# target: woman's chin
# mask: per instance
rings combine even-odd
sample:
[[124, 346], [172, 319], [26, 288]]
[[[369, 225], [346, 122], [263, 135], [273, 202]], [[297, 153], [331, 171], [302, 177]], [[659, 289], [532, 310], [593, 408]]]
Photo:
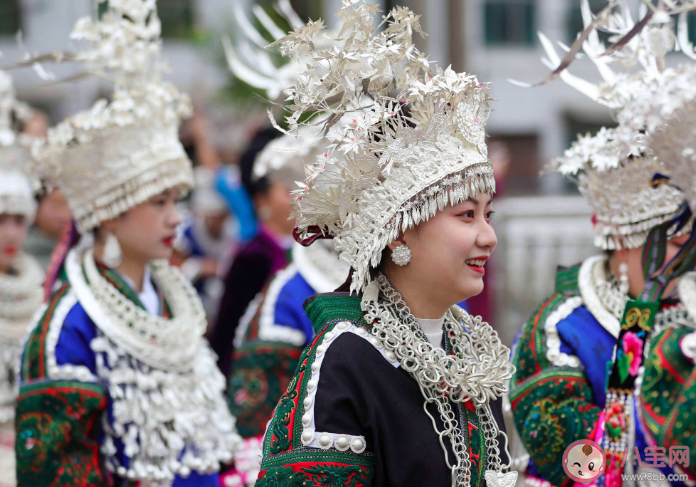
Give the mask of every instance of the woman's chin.
[[468, 280], [470, 281], [464, 284], [459, 288], [462, 290], [461, 295], [464, 296], [460, 301], [464, 301], [480, 294], [483, 292], [484, 286], [482, 278], [475, 281]]
[[172, 256], [174, 250], [170, 247], [163, 247], [162, 248], [150, 253], [148, 261], [161, 260], [169, 260]]
[[14, 256], [9, 256], [3, 255], [1, 256], [0, 257], [0, 269], [10, 268], [14, 265], [16, 261], [16, 257]]

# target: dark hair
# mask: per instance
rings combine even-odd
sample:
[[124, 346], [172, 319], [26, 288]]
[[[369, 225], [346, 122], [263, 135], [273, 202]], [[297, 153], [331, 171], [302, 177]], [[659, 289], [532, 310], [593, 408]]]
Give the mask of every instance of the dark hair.
[[352, 279], [354, 273], [354, 269], [351, 267], [349, 271], [349, 273], [346, 279], [343, 284], [342, 284], [334, 291], [337, 292], [350, 292], [350, 287]]
[[[370, 267], [369, 271], [371, 279], [374, 280], [378, 277], [379, 273], [382, 269], [383, 266], [386, 259], [390, 258], [391, 254], [391, 249], [387, 246], [382, 252], [382, 257], [380, 263], [377, 267]], [[352, 280], [353, 275], [355, 270], [351, 267], [347, 278], [344, 283], [335, 290], [335, 292], [350, 292], [350, 287]]]
[[254, 164], [257, 157], [267, 144], [279, 136], [280, 132], [271, 127], [267, 127], [258, 132], [247, 147], [240, 159], [241, 181], [248, 193], [252, 198], [258, 194], [266, 194], [270, 186], [270, 182], [266, 176], [258, 179], [254, 179], [253, 174]]

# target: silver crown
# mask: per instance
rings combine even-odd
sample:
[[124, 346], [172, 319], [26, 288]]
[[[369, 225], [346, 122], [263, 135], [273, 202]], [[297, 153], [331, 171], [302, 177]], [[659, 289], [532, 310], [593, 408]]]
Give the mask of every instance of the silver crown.
[[[580, 136], [564, 154], [552, 162], [551, 168], [574, 180], [594, 211], [595, 225], [595, 245], [603, 249], [637, 248], [643, 245], [651, 228], [672, 218], [678, 209], [683, 198], [676, 189], [665, 185], [651, 187], [650, 182], [655, 173], [664, 172], [665, 168], [646, 148], [641, 126], [626, 122], [626, 108], [632, 106], [636, 97], [655, 86], [663, 74], [665, 55], [675, 47], [674, 34], [670, 26], [658, 22], [650, 26], [612, 54], [606, 56], [607, 46], [600, 40], [597, 31], [592, 31], [582, 45], [583, 51], [596, 66], [603, 80], [594, 84], [573, 75], [566, 70], [560, 72], [561, 79], [596, 102], [616, 112], [621, 123], [616, 129], [603, 128], [594, 136]], [[599, 28], [622, 38], [636, 25], [627, 8], [617, 12], [604, 14]], [[540, 33], [541, 40], [548, 57], [545, 61], [551, 69], [561, 65], [561, 60], [550, 41]], [[582, 1], [582, 11], [585, 28], [591, 27], [594, 21], [587, 0]], [[614, 71], [611, 64], [625, 68], [642, 67], [638, 72]]]
[[63, 191], [73, 212], [78, 231], [85, 232], [145, 201], [152, 196], [174, 187], [190, 188], [194, 182], [191, 164], [178, 138], [178, 123], [190, 113], [190, 100], [173, 86], [160, 80], [160, 75], [165, 67], [160, 58], [161, 42], [160, 35], [161, 25], [157, 16], [155, 0], [110, 0], [107, 12], [98, 20], [83, 18], [76, 23], [71, 38], [86, 41], [89, 47], [69, 58], [84, 63], [89, 73], [113, 79], [114, 93], [111, 101], [99, 100], [90, 110], [78, 113], [51, 129], [45, 142], [34, 147], [38, 172]]
[[650, 127], [646, 144], [655, 156], [663, 161], [672, 184], [676, 186], [684, 193], [684, 197], [692, 211], [696, 211], [696, 97], [693, 92], [696, 81], [696, 69], [693, 65], [677, 73], [662, 84], [662, 92], [659, 97], [649, 98], [651, 104]]
[[13, 125], [14, 120], [28, 121], [32, 112], [30, 108], [16, 99], [12, 78], [6, 73], [0, 70], [0, 214], [14, 214], [23, 215], [31, 221], [35, 217], [36, 205], [31, 184], [26, 172], [28, 168], [30, 156], [29, 149], [31, 140], [28, 136], [18, 133]]
[[[323, 49], [316, 49], [312, 39], [323, 34], [323, 22], [310, 22], [276, 42], [283, 54], [302, 61], [307, 68], [299, 77], [296, 85], [286, 91], [290, 104], [286, 121], [293, 135], [302, 126], [314, 126], [315, 135], [324, 134], [329, 145], [307, 169], [308, 176], [297, 191], [293, 208], [300, 237], [307, 237], [314, 231], [331, 235], [341, 259], [354, 269], [351, 290], [362, 290], [371, 281], [369, 268], [378, 266], [384, 248], [403, 231], [427, 220], [449, 204], [455, 204], [483, 192], [494, 193], [493, 171], [487, 158], [484, 129], [490, 112], [488, 87], [472, 75], [432, 66], [413, 44], [412, 32], [421, 32], [419, 17], [406, 8], [396, 7], [384, 17], [381, 31], [375, 33], [372, 18], [379, 8], [363, 1], [344, 0], [340, 15], [343, 21], [339, 36]], [[309, 113], [314, 114], [304, 121], [300, 117]], [[343, 158], [334, 157], [339, 151]]]
[[[636, 248], [643, 245], [651, 229], [655, 226], [671, 219], [678, 209], [683, 199], [679, 191], [668, 185], [651, 186], [649, 182], [656, 173], [664, 172], [664, 167], [653, 156], [645, 156], [639, 151], [626, 155], [616, 140], [616, 131], [604, 128], [593, 137], [580, 137], [563, 155], [552, 163], [552, 168], [571, 178], [588, 201], [594, 213], [595, 246], [604, 249]], [[680, 230], [680, 234], [691, 228]]]

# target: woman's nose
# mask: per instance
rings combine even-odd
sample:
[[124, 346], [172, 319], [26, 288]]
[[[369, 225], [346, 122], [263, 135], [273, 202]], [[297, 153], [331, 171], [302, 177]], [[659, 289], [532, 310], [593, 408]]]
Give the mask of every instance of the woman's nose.
[[482, 223], [483, 227], [480, 231], [477, 237], [476, 241], [476, 245], [483, 248], [489, 248], [493, 250], [497, 244], [497, 238], [494, 230], [492, 226], [487, 222]]
[[167, 221], [168, 225], [174, 227], [178, 226], [181, 222], [181, 218], [178, 209], [174, 206], [173, 206], [168, 216], [168, 220]]

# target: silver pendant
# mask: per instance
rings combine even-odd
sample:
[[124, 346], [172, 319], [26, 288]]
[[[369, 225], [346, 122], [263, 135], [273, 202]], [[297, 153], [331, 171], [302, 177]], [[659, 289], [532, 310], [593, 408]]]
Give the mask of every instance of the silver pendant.
[[487, 470], [485, 473], [485, 479], [488, 487], [514, 487], [517, 479], [518, 473], [517, 471], [512, 471], [505, 473], [494, 471]]

